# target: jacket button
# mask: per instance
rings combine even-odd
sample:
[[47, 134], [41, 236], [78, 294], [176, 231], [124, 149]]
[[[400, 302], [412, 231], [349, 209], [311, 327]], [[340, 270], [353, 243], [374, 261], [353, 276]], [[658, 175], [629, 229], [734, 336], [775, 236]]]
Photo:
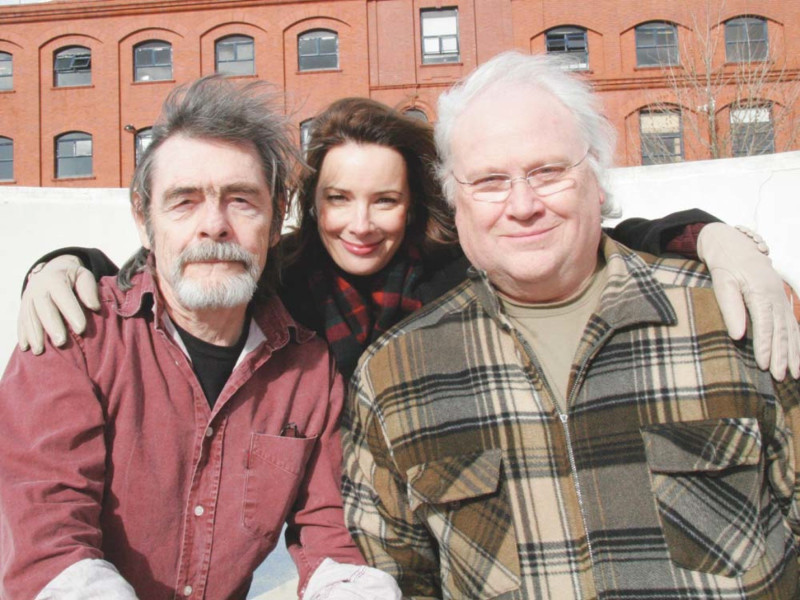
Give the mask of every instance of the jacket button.
[[188, 585], [183, 588], [183, 595], [185, 596], [189, 596], [192, 594], [193, 590], [192, 586]]

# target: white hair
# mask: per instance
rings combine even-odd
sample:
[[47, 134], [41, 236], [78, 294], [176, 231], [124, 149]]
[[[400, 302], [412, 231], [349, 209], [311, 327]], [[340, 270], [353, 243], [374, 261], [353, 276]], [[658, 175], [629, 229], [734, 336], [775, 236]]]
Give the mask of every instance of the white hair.
[[550, 55], [529, 55], [514, 51], [509, 51], [498, 55], [476, 69], [466, 78], [441, 95], [438, 100], [437, 121], [435, 127], [435, 138], [438, 154], [437, 174], [448, 202], [454, 204], [456, 183], [452, 171], [453, 154], [451, 144], [456, 122], [474, 99], [490, 88], [501, 85], [516, 85], [538, 88], [552, 95], [564, 105], [574, 116], [579, 132], [589, 148], [588, 162], [607, 198], [603, 206], [603, 216], [610, 216], [614, 211], [606, 183], [605, 173], [612, 163], [616, 136], [613, 127], [601, 112], [601, 104], [597, 95], [592, 92], [589, 85], [564, 68], [563, 59]]

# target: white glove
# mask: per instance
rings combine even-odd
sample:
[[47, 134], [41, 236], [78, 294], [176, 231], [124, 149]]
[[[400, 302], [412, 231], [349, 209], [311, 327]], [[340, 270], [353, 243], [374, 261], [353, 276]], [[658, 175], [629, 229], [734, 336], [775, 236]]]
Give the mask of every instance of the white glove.
[[698, 255], [706, 264], [711, 274], [715, 294], [730, 336], [738, 340], [744, 335], [746, 327], [745, 305], [749, 312], [753, 327], [753, 343], [756, 362], [761, 369], [769, 369], [775, 379], [781, 380], [785, 377], [787, 366], [794, 378], [800, 378], [800, 332], [790, 304], [785, 294], [782, 279], [774, 269], [766, 253], [766, 246], [760, 236], [749, 232], [745, 233], [723, 223], [714, 223], [704, 226], [698, 238], [697, 249]]
[[400, 589], [392, 576], [377, 569], [365, 566], [338, 563], [327, 557], [316, 569], [309, 580], [302, 594], [302, 600], [401, 600], [402, 596]]
[[55, 346], [62, 346], [67, 340], [64, 318], [75, 333], [80, 334], [86, 329], [86, 319], [81, 304], [92, 310], [99, 310], [100, 306], [97, 284], [91, 271], [83, 267], [78, 258], [71, 255], [62, 255], [34, 268], [29, 277], [28, 284], [22, 296], [21, 305], [18, 321], [18, 341], [20, 349], [24, 351], [30, 348], [37, 355], [44, 351], [44, 331]]

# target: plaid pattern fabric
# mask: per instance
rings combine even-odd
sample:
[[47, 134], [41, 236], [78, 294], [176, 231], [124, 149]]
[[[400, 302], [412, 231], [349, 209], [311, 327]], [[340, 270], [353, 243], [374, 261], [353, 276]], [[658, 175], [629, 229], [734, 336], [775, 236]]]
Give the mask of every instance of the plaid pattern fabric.
[[336, 359], [338, 369], [347, 379], [352, 373], [358, 360], [365, 348], [403, 318], [421, 307], [421, 301], [413, 297], [413, 292], [422, 272], [422, 265], [416, 252], [403, 250], [383, 269], [374, 277], [354, 283], [354, 279], [332, 265], [329, 257], [324, 267], [312, 271], [309, 277], [310, 289], [323, 317], [326, 338]]
[[730, 341], [701, 263], [639, 255], [604, 237], [603, 244], [609, 278], [597, 310], [586, 326], [570, 375], [568, 412], [560, 415], [549, 382], [543, 379], [536, 357], [506, 317], [484, 275], [478, 275], [395, 328], [368, 350], [353, 378], [344, 425], [345, 474], [343, 488], [347, 523], [367, 561], [397, 577], [405, 595], [413, 598], [612, 599], [798, 598], [799, 485], [796, 471], [800, 457], [792, 432], [800, 432], [800, 387], [796, 380], [777, 384], [755, 366], [749, 343]]

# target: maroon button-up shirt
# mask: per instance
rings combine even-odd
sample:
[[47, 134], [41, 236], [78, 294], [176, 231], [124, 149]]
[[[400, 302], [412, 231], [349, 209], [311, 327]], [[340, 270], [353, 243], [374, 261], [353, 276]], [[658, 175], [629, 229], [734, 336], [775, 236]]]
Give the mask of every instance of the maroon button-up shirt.
[[143, 600], [184, 597], [216, 599], [245, 598], [253, 570], [275, 546], [284, 521], [288, 524], [287, 542], [300, 574], [300, 586], [326, 556], [343, 563], [364, 564], [344, 525], [339, 487], [341, 450], [337, 427], [343, 388], [324, 342], [294, 322], [276, 297], [257, 306], [245, 352], [211, 410], [186, 355], [162, 323], [164, 309], [150, 274], [136, 276], [133, 289], [122, 293], [109, 277], [101, 282], [102, 310], [89, 316], [85, 337], [73, 336], [63, 349], [49, 346], [41, 357], [15, 351], [0, 385], [0, 597], [31, 598], [65, 568], [82, 559], [101, 558], [114, 564]]

